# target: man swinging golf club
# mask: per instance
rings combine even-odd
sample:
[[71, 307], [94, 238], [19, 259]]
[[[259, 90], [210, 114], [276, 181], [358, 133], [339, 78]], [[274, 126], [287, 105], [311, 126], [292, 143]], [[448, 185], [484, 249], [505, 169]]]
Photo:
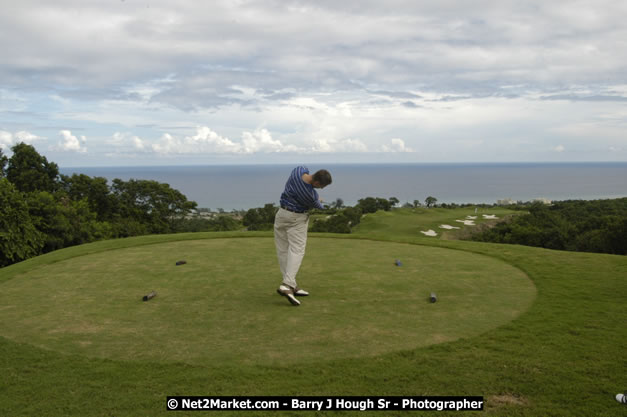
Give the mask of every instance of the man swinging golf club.
[[305, 253], [309, 219], [308, 210], [314, 208], [323, 209], [316, 188], [321, 189], [332, 183], [330, 172], [321, 169], [311, 176], [307, 167], [297, 166], [291, 173], [285, 185], [285, 189], [280, 198], [280, 208], [276, 215], [274, 225], [274, 236], [278, 260], [283, 279], [282, 283], [277, 291], [280, 295], [285, 296], [292, 305], [297, 306], [301, 303], [295, 296], [309, 296], [308, 292], [298, 287], [296, 281], [296, 277]]

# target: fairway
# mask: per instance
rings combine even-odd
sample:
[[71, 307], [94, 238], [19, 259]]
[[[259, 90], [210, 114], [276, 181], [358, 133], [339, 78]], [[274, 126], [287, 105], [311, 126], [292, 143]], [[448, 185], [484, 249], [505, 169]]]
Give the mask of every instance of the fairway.
[[[349, 239], [310, 238], [298, 281], [312, 296], [301, 298], [303, 304], [296, 308], [274, 292], [281, 282], [272, 237], [254, 237], [173, 241], [93, 253], [68, 259], [33, 269], [0, 284], [0, 335], [12, 340], [63, 353], [130, 361], [180, 362], [198, 365], [249, 364], [285, 365], [330, 359], [366, 357], [477, 336], [510, 321], [528, 309], [536, 295], [536, 288], [522, 271], [504, 262], [487, 256], [456, 250], [399, 243]], [[159, 296], [143, 303], [140, 298], [153, 289]], [[438, 303], [428, 303], [431, 291], [438, 295]], [[185, 260], [188, 264], [176, 266], [178, 260]], [[401, 260], [402, 266], [395, 266], [395, 259]]]

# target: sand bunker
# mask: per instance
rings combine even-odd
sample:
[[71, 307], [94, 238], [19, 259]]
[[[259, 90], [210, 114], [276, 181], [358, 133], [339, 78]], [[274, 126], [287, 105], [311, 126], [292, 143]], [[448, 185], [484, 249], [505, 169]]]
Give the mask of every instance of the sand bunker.
[[477, 216], [472, 216], [468, 215], [466, 218], [466, 219], [473, 220], [477, 219]]
[[439, 228], [450, 230], [453, 229], [460, 229], [460, 227], [453, 226], [446, 224], [442, 224], [444, 225], [440, 225]]
[[456, 222], [459, 222], [465, 224], [463, 225], [471, 226], [475, 226], [474, 220], [456, 220]]
[[421, 231], [421, 233], [427, 236], [431, 236], [432, 237], [437, 236], [437, 233], [433, 230], [429, 229], [431, 230], [425, 231]]
[[483, 218], [487, 220], [496, 219], [497, 219], [499, 218], [495, 215], [489, 215], [483, 214]]

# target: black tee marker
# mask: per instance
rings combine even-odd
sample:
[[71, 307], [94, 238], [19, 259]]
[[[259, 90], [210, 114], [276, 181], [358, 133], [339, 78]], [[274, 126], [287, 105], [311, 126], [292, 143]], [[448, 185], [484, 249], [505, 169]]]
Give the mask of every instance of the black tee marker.
[[147, 301], [155, 297], [156, 297], [157, 293], [154, 291], [153, 291], [147, 295], [143, 296], [143, 301]]

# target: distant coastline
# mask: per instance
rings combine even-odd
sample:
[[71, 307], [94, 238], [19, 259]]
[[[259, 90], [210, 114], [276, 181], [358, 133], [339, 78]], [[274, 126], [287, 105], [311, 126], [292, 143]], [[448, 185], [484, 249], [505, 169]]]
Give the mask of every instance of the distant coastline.
[[[439, 203], [457, 203], [492, 204], [500, 200], [528, 201], [538, 198], [553, 200], [618, 198], [627, 196], [627, 162], [531, 162], [527, 163], [388, 163], [305, 164], [313, 171], [322, 167], [330, 170], [334, 179], [334, 183], [320, 194], [328, 202], [341, 198], [348, 205], [355, 205], [358, 199], [370, 196], [387, 198], [396, 197], [403, 203], [418, 200], [422, 202], [428, 196], [436, 197]], [[116, 178], [127, 180], [132, 178], [153, 180], [169, 184], [203, 207], [214, 209], [221, 208], [227, 211], [260, 207], [267, 203], [277, 203], [286, 179], [294, 164], [218, 165], [87, 167], [61, 167], [60, 172], [66, 175], [80, 173], [94, 177], [104, 177], [110, 181]]]

